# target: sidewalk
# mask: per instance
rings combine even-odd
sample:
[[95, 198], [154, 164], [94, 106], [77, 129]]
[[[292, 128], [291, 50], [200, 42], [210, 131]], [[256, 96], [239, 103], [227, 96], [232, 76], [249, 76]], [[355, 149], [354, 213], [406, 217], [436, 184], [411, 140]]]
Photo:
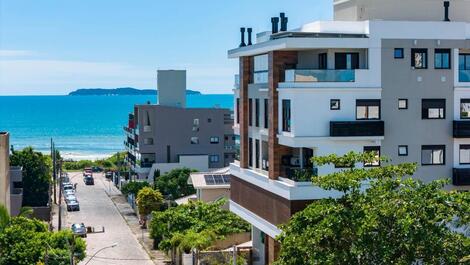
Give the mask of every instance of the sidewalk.
[[105, 189], [106, 193], [111, 199], [115, 205], [121, 215], [126, 222], [133, 233], [143, 247], [152, 259], [153, 262], [158, 265], [168, 264], [164, 262], [169, 260], [164, 253], [158, 250], [153, 250], [153, 241], [150, 237], [149, 229], [141, 229], [139, 224], [139, 220], [135, 212], [128, 203], [124, 195], [113, 185], [101, 179], [105, 184]]

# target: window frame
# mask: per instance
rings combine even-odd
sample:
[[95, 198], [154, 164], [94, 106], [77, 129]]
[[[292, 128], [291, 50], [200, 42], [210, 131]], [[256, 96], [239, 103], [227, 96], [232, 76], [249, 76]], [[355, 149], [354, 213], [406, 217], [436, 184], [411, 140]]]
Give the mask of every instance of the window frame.
[[[282, 131], [285, 132], [291, 132], [291, 119], [292, 115], [291, 110], [291, 100], [289, 99], [282, 99], [281, 106], [282, 104]], [[286, 106], [288, 102], [288, 109]]]
[[[467, 62], [467, 60], [470, 61], [470, 53], [459, 53], [459, 70], [464, 70], [462, 71], [470, 70], [470, 62]], [[463, 58], [463, 63], [462, 61]]]
[[[411, 49], [411, 67], [413, 67], [415, 69], [427, 69], [429, 64], [428, 59], [428, 49], [426, 48], [415, 48]], [[421, 53], [425, 55], [423, 58], [424, 58], [424, 66], [421, 66], [417, 67], [416, 64], [416, 54], [420, 54]]]
[[[444, 145], [422, 145], [421, 148], [421, 165], [424, 166], [428, 166], [445, 165], [446, 159], [446, 146]], [[432, 151], [431, 156], [432, 154], [431, 160], [434, 160], [433, 152], [439, 150], [443, 150], [442, 163], [434, 163], [432, 162], [428, 164], [429, 163], [423, 163], [423, 151], [426, 150], [430, 150]]]
[[[220, 161], [220, 156], [217, 154], [213, 154], [209, 156], [209, 162], [212, 163], [219, 163]], [[216, 160], [212, 159], [214, 158], [218, 158]]]
[[[341, 108], [341, 100], [339, 99], [330, 99], [330, 110], [340, 110]], [[337, 107], [335, 108], [333, 107], [333, 103], [336, 102], [337, 102]]]
[[[462, 104], [464, 103], [468, 103], [470, 106], [470, 98], [461, 98], [460, 100], [459, 111], [460, 119], [461, 119], [465, 120], [470, 119], [470, 115], [466, 116], [467, 117], [463, 116], [462, 115]], [[469, 112], [470, 114], [470, 110], [469, 108]]]
[[462, 162], [462, 158], [461, 153], [462, 150], [469, 150], [470, 153], [470, 145], [466, 144], [460, 144], [459, 147], [459, 165], [469, 165], [470, 163], [470, 154], [469, 157], [469, 161], [467, 162]]
[[[434, 54], [434, 65], [435, 69], [440, 69], [444, 70], [448, 69], [452, 69], [451, 58], [451, 49], [435, 49]], [[448, 56], [448, 66], [446, 67], [442, 67], [444, 66], [438, 67], [436, 64], [437, 60], [436, 59], [438, 55], [439, 53], [441, 57], [441, 65], [443, 61], [444, 62], [442, 59], [443, 59], [443, 54], [447, 54]]]
[[[409, 152], [408, 147], [408, 145], [398, 145], [398, 151], [397, 149], [398, 153], [398, 156], [408, 156]], [[405, 153], [403, 154], [400, 153], [400, 148], [405, 148]]]
[[[394, 48], [394, 59], [404, 59], [404, 48]], [[397, 56], [397, 51], [400, 51], [401, 53], [401, 55], [399, 56]]]
[[[381, 100], [379, 99], [357, 99], [356, 102], [356, 106], [355, 110], [356, 112], [355, 117], [356, 115], [356, 120], [380, 120], [381, 118]], [[376, 118], [369, 118], [369, 112], [370, 114], [369, 108], [371, 107], [378, 107], [378, 117]], [[366, 108], [366, 118], [358, 118], [358, 107], [363, 107], [365, 106]]]
[[[398, 109], [400, 110], [404, 110], [408, 109], [408, 99], [404, 98], [399, 98], [398, 101]], [[405, 103], [405, 107], [400, 107], [400, 101], [404, 101]]]
[[[210, 139], [210, 144], [219, 144], [220, 142], [220, 138], [217, 136], [211, 136]], [[216, 141], [212, 141], [214, 140], [216, 139]]]
[[[427, 99], [423, 98], [421, 102], [422, 118], [424, 120], [428, 120], [426, 119], [433, 120], [445, 120], [446, 118], [446, 99], [440, 99], [442, 98], [436, 99]], [[439, 114], [441, 108], [443, 109], [443, 113], [442, 111], [443, 116], [435, 118], [436, 117], [429, 117], [429, 110], [432, 109], [439, 109]], [[436, 105], [440, 102], [444, 102], [444, 103], [443, 107], [427, 107], [426, 109], [425, 104], [432, 105]]]
[[381, 165], [380, 156], [381, 158], [381, 147], [379, 146], [364, 146], [363, 148], [363, 152], [377, 152], [378, 154], [378, 161], [370, 163], [367, 163], [363, 162], [363, 167], [380, 167]]

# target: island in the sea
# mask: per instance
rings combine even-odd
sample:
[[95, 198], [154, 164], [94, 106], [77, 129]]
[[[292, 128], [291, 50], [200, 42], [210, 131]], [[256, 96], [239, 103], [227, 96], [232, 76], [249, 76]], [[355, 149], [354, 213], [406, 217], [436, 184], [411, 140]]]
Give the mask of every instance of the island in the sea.
[[[124, 87], [122, 88], [107, 89], [101, 88], [81, 88], [71, 92], [67, 95], [74, 96], [79, 96], [100, 95], [106, 96], [119, 95], [156, 95], [159, 91], [155, 89], [138, 89], [130, 87]], [[190, 90], [186, 90], [186, 93], [189, 95], [202, 94], [198, 91]]]

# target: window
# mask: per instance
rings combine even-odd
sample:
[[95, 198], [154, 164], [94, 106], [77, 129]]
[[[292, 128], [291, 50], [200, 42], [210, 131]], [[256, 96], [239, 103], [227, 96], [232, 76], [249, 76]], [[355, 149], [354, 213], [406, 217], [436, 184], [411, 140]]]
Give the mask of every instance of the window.
[[153, 138], [144, 138], [144, 145], [153, 145], [154, 141], [153, 143]]
[[207, 120], [208, 123], [211, 123], [212, 121], [211, 117], [210, 119], [209, 117]]
[[370, 99], [372, 100], [356, 100], [356, 119], [359, 120], [376, 120], [380, 119], [380, 100], [374, 100]]
[[330, 110], [340, 110], [340, 100], [338, 99], [331, 99], [330, 102]]
[[406, 145], [399, 145], [398, 148], [398, 156], [408, 156], [408, 146]]
[[210, 163], [216, 163], [220, 161], [219, 155], [210, 155], [209, 158]]
[[359, 69], [359, 53], [335, 53], [335, 69]]
[[255, 141], [255, 166], [256, 168], [260, 168], [260, 142], [257, 138]]
[[445, 119], [445, 99], [422, 99], [422, 119]]
[[459, 70], [470, 70], [470, 54], [460, 54], [459, 57]]
[[398, 109], [408, 109], [408, 99], [398, 99]]
[[191, 144], [199, 144], [199, 138], [197, 137], [191, 137]]
[[282, 130], [285, 132], [290, 132], [291, 130], [291, 108], [290, 100], [283, 99], [282, 102]]
[[460, 145], [459, 148], [460, 149], [459, 156], [459, 163], [462, 164], [470, 164], [470, 145]]
[[380, 166], [380, 146], [365, 146], [364, 149], [364, 153], [368, 153], [372, 152], [376, 154], [375, 156], [375, 160], [371, 162], [364, 163], [364, 167], [375, 167]]
[[249, 100], [249, 126], [252, 126], [253, 118], [253, 102], [251, 98]]
[[411, 52], [411, 66], [415, 68], [416, 69], [426, 69], [427, 67], [427, 49], [412, 49]]
[[450, 49], [436, 49], [435, 52], [435, 62], [434, 60], [435, 65], [435, 69], [450, 69], [451, 62], [450, 57], [451, 52]]
[[404, 57], [404, 49], [402, 48], [395, 48], [394, 51], [394, 58], [397, 59], [403, 59]]
[[269, 115], [269, 106], [268, 99], [264, 99], [264, 128], [266, 128], [266, 130], [269, 126], [268, 113]]
[[258, 98], [256, 98], [255, 101], [255, 126], [258, 127], [259, 127], [260, 113], [260, 108], [259, 103], [260, 103]]
[[193, 121], [193, 125], [198, 126], [199, 124], [199, 119], [194, 119]]
[[240, 118], [240, 98], [237, 98], [236, 101], [236, 123], [239, 124]]
[[318, 69], [327, 69], [327, 53], [322, 53], [318, 55]]
[[470, 99], [461, 99], [460, 102], [460, 118], [463, 119], [470, 119]]
[[445, 163], [445, 145], [423, 145], [421, 151], [421, 164], [424, 165], [444, 165]]
[[262, 55], [254, 56], [253, 78], [253, 83], [257, 84], [260, 83], [267, 83], [268, 81], [268, 57], [267, 53]]
[[214, 136], [210, 137], [210, 143], [213, 144], [218, 144], [219, 142], [219, 137], [217, 136]]
[[253, 165], [253, 140], [250, 136], [249, 140], [249, 144], [248, 142], [249, 148], [248, 153], [249, 167], [252, 167]]

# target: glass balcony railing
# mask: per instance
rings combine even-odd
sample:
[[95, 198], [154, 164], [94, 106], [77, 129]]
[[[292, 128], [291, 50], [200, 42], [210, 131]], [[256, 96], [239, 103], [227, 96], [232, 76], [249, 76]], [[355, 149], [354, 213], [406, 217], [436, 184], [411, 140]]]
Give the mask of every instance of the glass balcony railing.
[[459, 82], [470, 82], [470, 70], [459, 70]]
[[267, 83], [268, 81], [268, 71], [257, 71], [253, 73], [253, 84], [260, 84]]
[[285, 71], [285, 82], [355, 82], [355, 70], [351, 69], [340, 70], [320, 69], [290, 69]]
[[316, 168], [294, 168], [288, 167], [286, 168], [285, 169], [285, 177], [286, 177], [291, 180], [298, 182], [310, 182], [313, 176], [317, 176], [318, 174], [318, 169]]

